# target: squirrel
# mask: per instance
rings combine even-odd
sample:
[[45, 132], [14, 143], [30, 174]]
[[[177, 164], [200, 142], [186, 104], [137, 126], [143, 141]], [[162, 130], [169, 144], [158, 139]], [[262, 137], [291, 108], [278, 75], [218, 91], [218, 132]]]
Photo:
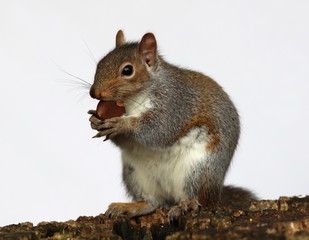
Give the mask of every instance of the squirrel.
[[126, 42], [123, 31], [119, 30], [116, 36], [116, 48], [110, 52], [98, 63], [93, 84], [90, 89], [90, 96], [101, 101], [111, 101], [124, 104], [126, 114], [121, 116], [103, 120], [98, 116], [95, 110], [89, 110], [91, 127], [99, 132], [95, 137], [106, 136], [106, 140], [110, 139], [122, 150], [122, 178], [128, 194], [135, 201], [131, 203], [114, 203], [110, 204], [106, 213], [109, 217], [126, 216], [130, 218], [150, 213], [159, 208], [165, 208], [169, 210], [168, 219], [176, 219], [181, 214], [190, 210], [198, 210], [202, 207], [214, 207], [234, 202], [236, 206], [248, 206], [250, 201], [256, 199], [252, 193], [243, 189], [230, 186], [223, 186], [224, 179], [237, 145], [240, 133], [240, 125], [239, 116], [235, 107], [228, 95], [213, 79], [198, 72], [178, 67], [168, 63], [158, 54], [156, 37], [151, 33], [146, 33], [139, 42]]

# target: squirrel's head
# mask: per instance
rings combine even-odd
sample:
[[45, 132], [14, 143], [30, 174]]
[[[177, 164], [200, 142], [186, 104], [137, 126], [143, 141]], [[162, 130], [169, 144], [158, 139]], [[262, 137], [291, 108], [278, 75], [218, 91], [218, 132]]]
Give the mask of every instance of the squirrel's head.
[[127, 98], [139, 92], [150, 80], [150, 73], [156, 68], [158, 59], [156, 39], [152, 33], [145, 34], [139, 43], [126, 43], [123, 32], [119, 30], [116, 36], [116, 48], [107, 54], [98, 64], [93, 85], [90, 90], [91, 97], [102, 100], [111, 101], [123, 101]]

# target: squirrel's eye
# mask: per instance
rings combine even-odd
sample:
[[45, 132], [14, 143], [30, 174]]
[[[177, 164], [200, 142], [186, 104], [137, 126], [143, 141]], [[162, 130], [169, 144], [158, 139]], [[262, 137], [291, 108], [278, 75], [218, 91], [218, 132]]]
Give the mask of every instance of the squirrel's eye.
[[123, 68], [122, 73], [122, 75], [125, 76], [131, 76], [133, 73], [133, 66], [131, 65], [127, 65]]

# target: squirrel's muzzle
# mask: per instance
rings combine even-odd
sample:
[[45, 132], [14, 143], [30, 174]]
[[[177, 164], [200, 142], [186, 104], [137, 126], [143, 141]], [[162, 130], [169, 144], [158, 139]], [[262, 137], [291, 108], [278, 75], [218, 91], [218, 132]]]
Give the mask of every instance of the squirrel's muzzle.
[[91, 87], [90, 92], [90, 96], [93, 98], [101, 100], [104, 99], [110, 98], [112, 96], [112, 92], [109, 90], [102, 90], [104, 89], [95, 88]]

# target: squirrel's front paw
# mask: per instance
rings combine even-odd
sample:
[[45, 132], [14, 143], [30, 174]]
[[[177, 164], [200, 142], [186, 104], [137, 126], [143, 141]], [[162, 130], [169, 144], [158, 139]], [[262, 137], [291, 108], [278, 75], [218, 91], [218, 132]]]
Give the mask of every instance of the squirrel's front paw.
[[104, 121], [100, 119], [95, 110], [89, 110], [88, 113], [89, 114], [92, 116], [89, 118], [89, 120], [91, 124], [91, 128], [95, 130], [99, 130], [99, 128], [98, 128]]
[[101, 120], [94, 111], [90, 111], [87, 113], [92, 114], [92, 115], [89, 120], [91, 123], [91, 127], [94, 129], [100, 131], [94, 137], [94, 138], [98, 138], [103, 136], [107, 136], [106, 137], [104, 141], [112, 138], [120, 134], [126, 134], [130, 132], [130, 117], [123, 116], [121, 117], [116, 117], [104, 120]]

